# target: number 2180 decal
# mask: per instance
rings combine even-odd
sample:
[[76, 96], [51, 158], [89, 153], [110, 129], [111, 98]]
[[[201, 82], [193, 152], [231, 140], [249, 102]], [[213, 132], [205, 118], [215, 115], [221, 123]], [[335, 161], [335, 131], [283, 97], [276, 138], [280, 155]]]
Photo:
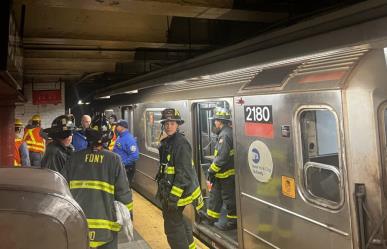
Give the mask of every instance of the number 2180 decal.
[[245, 122], [258, 123], [266, 123], [271, 124], [273, 123], [272, 116], [272, 106], [270, 105], [257, 105], [253, 106], [244, 106]]

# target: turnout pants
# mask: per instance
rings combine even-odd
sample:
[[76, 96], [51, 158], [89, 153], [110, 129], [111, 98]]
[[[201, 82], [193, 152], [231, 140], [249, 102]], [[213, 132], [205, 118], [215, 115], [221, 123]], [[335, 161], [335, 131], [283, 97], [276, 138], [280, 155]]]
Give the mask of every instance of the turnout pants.
[[235, 184], [235, 176], [230, 176], [227, 178], [222, 179], [218, 177], [215, 182], [212, 186], [209, 197], [207, 213], [208, 217], [211, 219], [217, 220], [220, 216], [220, 211], [224, 202], [227, 210], [227, 220], [232, 222], [236, 222], [236, 207]]
[[196, 249], [193, 237], [191, 224], [183, 217], [184, 206], [174, 210], [167, 210], [168, 208], [163, 206], [164, 230], [167, 237], [168, 242], [171, 248], [172, 249]]

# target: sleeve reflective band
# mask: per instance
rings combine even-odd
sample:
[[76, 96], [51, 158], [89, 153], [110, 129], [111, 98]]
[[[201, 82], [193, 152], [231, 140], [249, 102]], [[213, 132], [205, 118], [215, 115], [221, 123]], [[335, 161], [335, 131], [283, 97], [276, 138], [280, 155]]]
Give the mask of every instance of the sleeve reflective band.
[[169, 153], [167, 156], [167, 161], [169, 162], [171, 158], [171, 155]]
[[238, 217], [235, 215], [228, 215], [227, 213], [227, 218], [233, 219], [237, 219]]
[[213, 218], [218, 219], [220, 218], [220, 213], [213, 211], [209, 209], [207, 209], [207, 215]]
[[127, 210], [131, 211], [133, 208], [133, 202], [130, 202], [130, 203], [125, 206], [129, 209]]
[[177, 206], [185, 206], [191, 203], [200, 196], [201, 196], [201, 192], [199, 187], [197, 187], [193, 193], [191, 195], [184, 198], [178, 200]]
[[84, 189], [84, 188], [88, 189], [92, 189], [104, 191], [111, 194], [114, 194], [114, 185], [111, 185], [105, 182], [99, 181], [90, 181], [72, 180], [74, 181], [70, 181], [70, 189]]
[[214, 156], [217, 156], [218, 154], [218, 150], [216, 148], [214, 151]]
[[99, 247], [107, 243], [108, 242], [102, 242], [90, 241], [89, 243], [90, 247], [95, 248]]
[[170, 193], [178, 197], [181, 197], [184, 191], [184, 190], [175, 186], [173, 186]]
[[220, 167], [216, 166], [215, 162], [214, 164], [213, 162], [210, 167], [211, 170], [216, 173], [220, 171]]
[[165, 169], [165, 173], [168, 174], [172, 175], [175, 174], [175, 170], [174, 166], [167, 166]]
[[222, 173], [217, 173], [216, 172], [215, 177], [220, 178], [226, 178], [232, 175], [235, 175], [235, 169], [231, 169], [229, 170], [228, 170]]

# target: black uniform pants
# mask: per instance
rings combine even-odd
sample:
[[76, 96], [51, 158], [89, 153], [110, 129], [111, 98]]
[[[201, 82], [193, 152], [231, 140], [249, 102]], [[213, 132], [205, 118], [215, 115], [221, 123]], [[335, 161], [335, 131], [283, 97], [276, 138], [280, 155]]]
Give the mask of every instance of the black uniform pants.
[[187, 219], [183, 217], [184, 206], [174, 210], [167, 210], [167, 207], [163, 206], [164, 230], [167, 237], [168, 242], [171, 248], [172, 249], [186, 249], [193, 248], [194, 242], [192, 231], [192, 227], [190, 223]]
[[[224, 202], [227, 210], [227, 216], [236, 216], [236, 207], [235, 184], [235, 176], [230, 176], [227, 178], [222, 179], [217, 177], [213, 184], [210, 192], [208, 206], [208, 210], [209, 210], [220, 215], [220, 211]], [[231, 220], [236, 222], [236, 218], [231, 218]], [[209, 218], [214, 218], [213, 216]]]
[[132, 183], [135, 173], [136, 169], [135, 164], [133, 165], [125, 165], [125, 168], [129, 184], [130, 189], [132, 187]]

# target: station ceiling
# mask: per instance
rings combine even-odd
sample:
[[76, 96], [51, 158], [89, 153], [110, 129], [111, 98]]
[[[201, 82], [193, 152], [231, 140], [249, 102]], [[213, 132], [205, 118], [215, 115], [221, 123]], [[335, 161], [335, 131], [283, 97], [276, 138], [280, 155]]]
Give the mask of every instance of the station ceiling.
[[13, 7], [17, 20], [22, 20], [22, 8], [24, 8], [23, 46], [24, 50], [24, 82], [54, 82], [63, 81], [75, 88], [80, 99], [94, 90], [147, 73], [178, 62], [277, 28], [288, 26], [314, 16], [361, 2], [357, 0], [325, 0], [313, 1], [291, 0], [123, 0], [15, 0]]

